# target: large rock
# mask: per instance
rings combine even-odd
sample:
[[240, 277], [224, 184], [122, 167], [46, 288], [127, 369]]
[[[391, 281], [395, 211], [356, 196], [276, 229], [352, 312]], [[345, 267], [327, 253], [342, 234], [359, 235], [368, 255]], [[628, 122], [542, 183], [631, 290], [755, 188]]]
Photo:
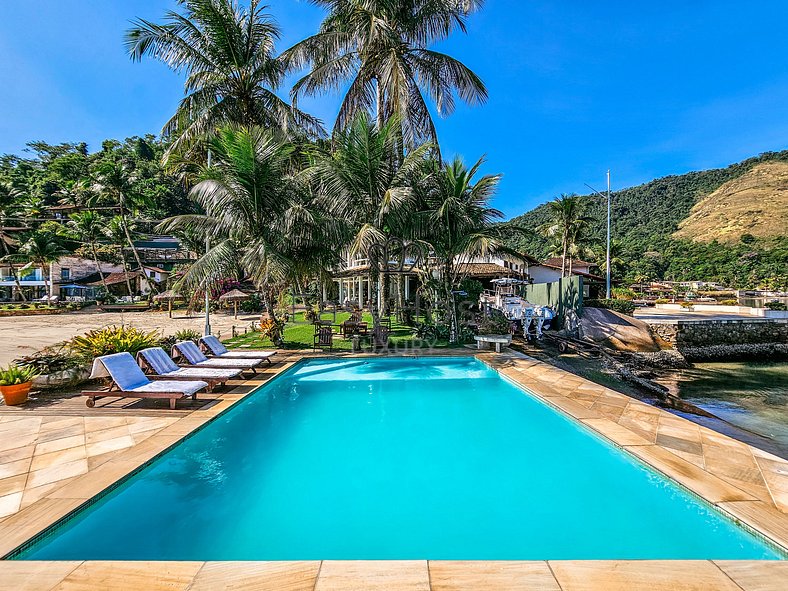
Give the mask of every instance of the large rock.
[[609, 310], [598, 308], [584, 308], [580, 323], [581, 333], [585, 339], [618, 350], [632, 352], [655, 352], [661, 349], [660, 344], [655, 338], [646, 323], [633, 317]]

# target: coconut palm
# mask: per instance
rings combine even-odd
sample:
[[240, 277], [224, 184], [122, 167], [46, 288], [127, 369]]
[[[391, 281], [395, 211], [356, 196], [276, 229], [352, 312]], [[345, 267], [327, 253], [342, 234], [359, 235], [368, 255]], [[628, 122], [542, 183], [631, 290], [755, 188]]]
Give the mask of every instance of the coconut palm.
[[429, 48], [431, 44], [446, 38], [457, 29], [464, 31], [467, 16], [481, 7], [483, 0], [310, 0], [330, 11], [318, 33], [300, 42], [282, 54], [290, 70], [309, 67], [310, 71], [296, 83], [291, 94], [294, 104], [300, 95], [313, 95], [321, 92], [346, 90], [334, 128], [339, 131], [350, 126], [360, 111], [374, 113], [379, 127], [392, 115], [397, 116], [401, 124], [401, 131], [406, 147], [413, 147], [425, 140], [436, 142], [436, 131], [424, 94], [431, 98], [439, 115], [448, 117], [455, 109], [455, 95], [468, 104], [483, 103], [487, 97], [487, 90], [479, 77], [458, 60]]
[[457, 263], [469, 257], [510, 251], [504, 244], [505, 234], [511, 234], [511, 229], [495, 222], [503, 217], [502, 213], [490, 205], [500, 180], [500, 175], [486, 175], [474, 180], [484, 161], [480, 159], [468, 169], [458, 156], [450, 163], [433, 163], [433, 172], [427, 179], [423, 200], [423, 209], [419, 214], [422, 237], [429, 243], [438, 266], [451, 334], [451, 340], [456, 340], [460, 328], [454, 301], [454, 291], [461, 281], [463, 266]]
[[[0, 182], [0, 248], [2, 252], [2, 260], [12, 261], [12, 248], [18, 247], [18, 240], [11, 235], [7, 229], [6, 224], [9, 219], [15, 212], [19, 198], [21, 197], [21, 192], [10, 184], [9, 182]], [[27, 301], [15, 269], [11, 263], [10, 271], [18, 291], [23, 301]]]
[[131, 297], [135, 294], [131, 282], [130, 275], [126, 258], [124, 251], [128, 243], [127, 238], [127, 232], [132, 233], [136, 232], [136, 227], [134, 223], [123, 219], [120, 215], [116, 215], [108, 220], [104, 228], [104, 234], [119, 251], [128, 293]]
[[547, 204], [551, 220], [539, 228], [540, 233], [546, 237], [554, 239], [558, 244], [558, 250], [562, 259], [561, 273], [563, 277], [567, 276], [567, 261], [573, 247], [578, 241], [581, 234], [593, 220], [584, 214], [584, 203], [578, 195], [562, 194]]
[[[404, 237], [411, 222], [414, 203], [413, 181], [422, 173], [430, 146], [426, 144], [407, 152], [403, 160], [397, 157], [399, 120], [394, 117], [379, 127], [362, 111], [350, 127], [336, 133], [334, 150], [317, 150], [313, 165], [303, 173], [313, 184], [323, 206], [332, 217], [346, 221], [347, 242], [352, 256], [362, 255], [369, 260], [369, 281], [373, 288], [371, 307], [375, 329], [379, 331], [380, 313], [377, 304], [377, 289], [382, 287], [382, 294], [388, 295], [386, 280], [388, 276], [389, 244]], [[376, 285], [382, 277], [383, 286]]]
[[163, 128], [163, 134], [177, 138], [170, 150], [189, 146], [197, 139], [227, 123], [233, 123], [277, 128], [289, 133], [307, 132], [312, 135], [322, 135], [322, 128], [318, 120], [294, 108], [275, 94], [284, 77], [284, 66], [273, 52], [281, 31], [258, 0], [250, 0], [248, 8], [242, 8], [236, 0], [181, 0], [182, 12], [168, 11], [162, 25], [138, 18], [126, 35], [126, 47], [131, 58], [138, 61], [147, 56], [160, 60], [177, 72], [186, 74], [185, 95], [176, 112]]
[[35, 231], [20, 247], [17, 256], [22, 257], [31, 263], [41, 268], [46, 294], [50, 294], [49, 264], [56, 262], [62, 257], [70, 254], [62, 245], [57, 237], [53, 234], [43, 231]]
[[90, 210], [85, 211], [72, 214], [68, 223], [70, 229], [78, 240], [82, 242], [89, 247], [92, 255], [96, 270], [100, 277], [105, 292], [109, 291], [98, 259], [97, 246], [100, 237], [104, 235], [105, 221], [102, 217], [95, 212]]
[[258, 127], [248, 128], [228, 126], [221, 129], [209, 144], [213, 155], [212, 167], [202, 170], [203, 179], [190, 191], [190, 197], [203, 207], [206, 215], [181, 215], [166, 220], [158, 227], [165, 231], [184, 230], [211, 237], [212, 246], [186, 273], [180, 282], [187, 287], [207, 287], [214, 278], [241, 274], [250, 276], [262, 290], [269, 313], [274, 311], [267, 286], [287, 281], [297, 283], [336, 262], [335, 246], [340, 238], [337, 230], [338, 221], [323, 215], [313, 207], [313, 199], [294, 175], [295, 147], [272, 132]]
[[140, 256], [132, 237], [132, 223], [129, 219], [129, 215], [148, 203], [141, 193], [137, 191], [135, 187], [136, 177], [131, 165], [120, 160], [107, 160], [100, 163], [95, 172], [95, 183], [92, 189], [99, 195], [106, 198], [118, 207], [120, 227], [140, 271], [144, 271]]

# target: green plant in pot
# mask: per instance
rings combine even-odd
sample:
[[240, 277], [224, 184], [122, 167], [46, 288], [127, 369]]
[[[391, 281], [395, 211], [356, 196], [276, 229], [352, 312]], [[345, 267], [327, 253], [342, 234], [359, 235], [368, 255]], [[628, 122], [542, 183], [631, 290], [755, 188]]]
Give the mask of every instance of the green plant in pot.
[[34, 368], [29, 366], [21, 367], [17, 365], [11, 365], [0, 371], [0, 391], [7, 406], [24, 404], [27, 401], [33, 378], [38, 375], [38, 371]]

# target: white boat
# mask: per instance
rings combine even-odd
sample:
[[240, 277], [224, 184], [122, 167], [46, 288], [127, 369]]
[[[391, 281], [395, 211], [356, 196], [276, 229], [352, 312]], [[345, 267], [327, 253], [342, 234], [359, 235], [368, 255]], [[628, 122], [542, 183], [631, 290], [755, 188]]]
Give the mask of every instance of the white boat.
[[550, 322], [555, 316], [554, 310], [547, 306], [539, 306], [528, 302], [526, 298], [519, 295], [520, 287], [529, 283], [520, 279], [508, 278], [501, 278], [491, 281], [495, 286], [495, 291], [485, 290], [480, 297], [480, 305], [483, 310], [495, 309], [501, 311], [506, 318], [512, 322], [518, 333], [521, 329], [525, 338], [529, 338], [531, 325], [535, 323], [536, 337], [541, 338], [543, 329], [549, 328]]

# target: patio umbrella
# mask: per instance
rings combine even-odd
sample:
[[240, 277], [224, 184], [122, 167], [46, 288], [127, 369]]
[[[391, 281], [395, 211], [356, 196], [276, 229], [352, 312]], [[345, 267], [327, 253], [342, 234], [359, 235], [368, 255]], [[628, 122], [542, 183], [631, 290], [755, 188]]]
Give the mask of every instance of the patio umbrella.
[[234, 289], [220, 296], [219, 299], [222, 302], [232, 302], [234, 306], [234, 318], [238, 319], [237, 318], [238, 302], [250, 298], [249, 294], [244, 293], [238, 289]]
[[172, 318], [172, 305], [173, 301], [182, 301], [186, 299], [180, 294], [172, 290], [168, 290], [159, 294], [158, 294], [153, 297], [154, 301], [162, 302], [166, 301], [168, 305], [168, 312], [169, 318]]

